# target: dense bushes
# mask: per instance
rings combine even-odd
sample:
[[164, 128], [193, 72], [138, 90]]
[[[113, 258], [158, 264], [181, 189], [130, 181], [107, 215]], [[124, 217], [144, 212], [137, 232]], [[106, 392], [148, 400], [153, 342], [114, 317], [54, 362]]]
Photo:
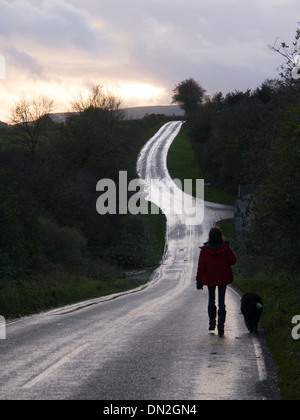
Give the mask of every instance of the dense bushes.
[[238, 184], [246, 184], [251, 186], [257, 200], [255, 211], [256, 220], [251, 237], [254, 242], [252, 248], [277, 258], [280, 265], [287, 257], [290, 267], [300, 258], [300, 250], [295, 245], [296, 238], [300, 235], [299, 157], [300, 137], [299, 105], [300, 91], [299, 83], [289, 84], [279, 81], [267, 81], [260, 87], [253, 91], [233, 92], [225, 96], [218, 94], [201, 105], [200, 109], [188, 116], [188, 130], [198, 157], [206, 182], [210, 182], [228, 192], [237, 194]]
[[74, 264], [79, 266], [83, 258], [83, 253], [86, 247], [87, 241], [81, 233], [74, 228], [71, 228], [67, 226], [60, 226], [55, 221], [41, 217], [40, 216], [37, 220], [39, 238], [43, 253], [47, 258], [55, 263], [63, 263], [71, 265]]
[[24, 226], [21, 219], [21, 213], [19, 205], [18, 186], [16, 181], [2, 168], [0, 171], [0, 273], [1, 277], [12, 276], [17, 275], [19, 270], [25, 265], [27, 256], [27, 250], [24, 241], [25, 237]]
[[[110, 110], [94, 106], [90, 106], [68, 116], [65, 123], [56, 123], [45, 115], [36, 143], [33, 155], [22, 138], [27, 135], [22, 124], [4, 127], [0, 134], [0, 285], [3, 293], [13, 287], [21, 285], [26, 288], [50, 287], [68, 283], [68, 279], [73, 278], [75, 282], [94, 281], [115, 282], [125, 269], [155, 265], [162, 255], [164, 243], [164, 221], [161, 215], [155, 217], [110, 215], [100, 216], [96, 210], [96, 202], [99, 195], [96, 191], [97, 182], [103, 178], [111, 178], [118, 186], [119, 178], [119, 171], [127, 171], [129, 180], [136, 178], [135, 166], [138, 154], [146, 140], [153, 134], [162, 120], [162, 116], [148, 116], [141, 120], [122, 120], [120, 109]], [[25, 129], [31, 128], [30, 122]]]

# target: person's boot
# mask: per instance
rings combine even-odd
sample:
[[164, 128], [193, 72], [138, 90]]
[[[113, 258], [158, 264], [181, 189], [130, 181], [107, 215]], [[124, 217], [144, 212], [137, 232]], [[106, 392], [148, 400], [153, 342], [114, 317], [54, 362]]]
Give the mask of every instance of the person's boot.
[[223, 337], [224, 335], [224, 326], [226, 318], [226, 311], [224, 310], [219, 310], [218, 313], [218, 333], [220, 337]]
[[209, 324], [209, 331], [214, 331], [216, 327], [216, 321], [217, 309], [215, 305], [210, 305], [208, 306]]

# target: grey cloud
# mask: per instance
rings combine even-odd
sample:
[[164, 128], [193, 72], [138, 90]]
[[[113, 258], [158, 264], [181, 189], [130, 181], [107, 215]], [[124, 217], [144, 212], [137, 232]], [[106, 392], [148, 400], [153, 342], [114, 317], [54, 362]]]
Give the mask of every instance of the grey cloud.
[[10, 40], [22, 37], [24, 42], [31, 41], [42, 45], [46, 48], [55, 48], [60, 49], [72, 46], [79, 49], [87, 49], [93, 51], [100, 46], [105, 47], [111, 46], [111, 40], [98, 28], [93, 28], [91, 24], [91, 16], [87, 11], [75, 7], [69, 3], [62, 0], [46, 0], [42, 2], [41, 7], [33, 6], [28, 0], [18, 0], [9, 3], [7, 0], [0, 0], [0, 36], [5, 37]]
[[35, 58], [23, 51], [21, 51], [15, 48], [9, 47], [4, 50], [5, 55], [7, 63], [10, 68], [13, 67], [23, 73], [28, 73], [32, 76], [42, 77], [44, 73], [43, 66], [38, 62], [36, 58]]
[[[33, 72], [42, 74], [41, 65], [47, 67], [48, 63], [40, 61], [39, 56], [41, 49], [51, 57], [53, 74], [57, 56], [62, 61], [60, 65], [60, 77], [76, 77], [79, 84], [110, 82], [114, 85], [123, 80], [153, 84], [158, 87], [164, 87], [171, 94], [175, 84], [187, 77], [194, 77], [212, 94], [220, 90], [224, 93], [236, 89], [255, 88], [266, 79], [277, 76], [277, 68], [281, 63], [281, 59], [269, 51], [267, 46], [278, 36], [289, 42], [293, 39], [298, 21], [299, 0], [114, 0], [29, 0], [0, 0], [0, 44], [5, 39], [11, 48], [15, 50], [15, 60], [19, 63], [25, 63]], [[71, 76], [69, 68], [73, 68]]]
[[[134, 72], [166, 84], [170, 90], [174, 83], [191, 76], [195, 77], [212, 93], [218, 90], [227, 90], [255, 88], [267, 78], [277, 76], [277, 67], [280, 63], [280, 57], [272, 54], [267, 48], [279, 32], [284, 39], [292, 40], [297, 24], [295, 13], [298, 8], [298, 1], [292, 0], [271, 2], [266, 0], [240, 1], [235, 0], [183, 1], [160, 1], [136, 2], [132, 0], [127, 3], [128, 20], [134, 18], [137, 23], [127, 28], [128, 52]], [[124, 25], [124, 31], [127, 23], [120, 22], [120, 26]], [[113, 21], [116, 26], [118, 14]], [[113, 0], [115, 8], [118, 2]]]

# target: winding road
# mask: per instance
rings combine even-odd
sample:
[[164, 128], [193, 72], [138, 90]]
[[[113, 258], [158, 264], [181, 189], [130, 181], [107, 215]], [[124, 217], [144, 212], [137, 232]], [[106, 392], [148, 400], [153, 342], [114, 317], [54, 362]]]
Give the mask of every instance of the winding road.
[[[209, 228], [218, 220], [232, 217], [232, 208], [202, 201], [198, 199], [192, 203], [199, 211], [191, 218], [176, 212], [167, 214], [166, 249], [160, 266], [153, 274], [151, 280], [147, 285], [133, 291], [84, 302], [21, 319], [7, 325], [7, 340], [0, 340], [1, 367], [0, 380], [0, 399], [18, 399], [123, 400], [248, 400], [277, 399], [276, 380], [262, 331], [257, 338], [249, 335], [245, 327], [240, 311], [240, 295], [231, 287], [226, 295], [228, 316], [224, 339], [208, 332], [207, 305], [207, 291], [197, 291], [195, 285], [196, 268], [199, 255], [199, 247], [206, 239]], [[169, 147], [181, 128], [182, 122], [172, 122], [165, 125], [145, 146], [140, 155], [137, 165], [138, 175], [149, 186], [152, 180], [158, 180], [161, 188], [170, 190], [172, 183], [167, 170], [166, 160]], [[148, 198], [156, 201], [153, 188]], [[162, 197], [171, 198], [163, 193]]]

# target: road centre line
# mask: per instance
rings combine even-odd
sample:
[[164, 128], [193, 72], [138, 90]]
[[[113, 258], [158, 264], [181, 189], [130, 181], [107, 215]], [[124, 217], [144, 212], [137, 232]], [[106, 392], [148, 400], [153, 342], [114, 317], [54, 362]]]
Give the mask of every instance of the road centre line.
[[73, 357], [77, 356], [79, 354], [86, 348], [91, 344], [89, 343], [85, 343], [85, 344], [80, 346], [76, 349], [71, 352], [58, 361], [31, 380], [21, 387], [24, 389], [28, 389], [31, 388], [37, 384], [38, 383], [45, 380], [50, 374], [65, 363], [69, 361]]

